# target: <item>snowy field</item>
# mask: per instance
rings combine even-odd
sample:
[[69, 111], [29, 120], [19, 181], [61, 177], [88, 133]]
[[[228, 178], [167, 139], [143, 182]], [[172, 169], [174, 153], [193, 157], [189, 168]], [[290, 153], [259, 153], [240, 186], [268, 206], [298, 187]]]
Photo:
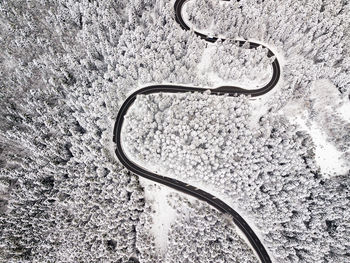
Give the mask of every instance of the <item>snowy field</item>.
[[249, 49], [235, 45], [233, 39], [255, 41], [273, 50], [281, 65], [281, 79], [273, 90], [259, 98], [214, 96], [209, 93], [159, 94], [138, 96], [125, 118], [122, 136], [123, 147], [131, 160], [149, 170], [193, 185], [218, 197], [240, 213], [263, 243], [273, 262], [350, 263], [350, 3], [342, 0], [303, 0], [299, 1], [249, 0], [223, 2], [216, 0], [190, 0], [184, 6], [184, 18], [193, 29], [232, 40], [211, 44], [200, 39], [191, 31], [183, 31], [174, 20], [174, 1], [66, 0], [62, 1], [6, 0], [0, 3], [0, 262], [121, 262], [125, 263], [234, 262], [259, 262], [250, 245], [228, 216], [222, 214], [207, 204], [167, 187], [133, 175], [120, 164], [114, 153], [113, 127], [120, 106], [131, 93], [145, 86], [156, 84], [174, 84], [195, 86], [211, 89], [225, 84], [251, 89], [264, 86], [272, 76], [272, 58], [267, 58], [265, 49]]

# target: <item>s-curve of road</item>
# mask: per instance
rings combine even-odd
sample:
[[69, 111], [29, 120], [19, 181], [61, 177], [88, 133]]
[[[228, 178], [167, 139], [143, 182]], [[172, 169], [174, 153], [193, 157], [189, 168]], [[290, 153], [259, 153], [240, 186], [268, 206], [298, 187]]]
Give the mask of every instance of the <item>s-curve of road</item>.
[[[124, 118], [128, 110], [136, 99], [138, 94], [169, 93], [200, 92], [203, 93], [205, 89], [198, 87], [194, 87], [174, 85], [153, 85], [139, 89], [128, 97], [122, 105], [118, 113], [114, 128], [114, 135], [113, 140], [116, 144], [116, 148], [115, 152], [121, 164], [127, 168], [131, 172], [137, 175], [167, 186], [192, 196], [206, 202], [221, 212], [231, 215], [234, 222], [245, 235], [250, 244], [258, 256], [261, 262], [266, 263], [272, 262], [265, 248], [251, 228], [247, 223], [237, 212], [224, 202], [212, 195], [202, 190], [175, 179], [162, 176], [149, 171], [135, 163], [127, 157], [123, 150], [121, 142], [121, 135]], [[218, 95], [227, 94], [230, 96], [236, 96], [242, 94], [249, 95], [253, 97], [260, 96], [268, 92], [275, 87], [280, 77], [280, 68], [277, 58], [272, 62], [273, 71], [273, 75], [269, 83], [259, 89], [249, 90], [233, 86], [222, 86], [211, 90], [211, 95]], [[187, 0], [176, 0], [174, 7], [176, 22], [185, 30], [191, 29], [187, 26], [182, 17], [182, 7]], [[217, 38], [209, 37], [199, 32], [195, 32], [200, 38], [213, 43], [219, 39]], [[259, 43], [248, 42], [251, 49], [261, 46]], [[235, 41], [241, 46], [247, 41]], [[267, 56], [272, 57], [275, 55], [269, 50]]]

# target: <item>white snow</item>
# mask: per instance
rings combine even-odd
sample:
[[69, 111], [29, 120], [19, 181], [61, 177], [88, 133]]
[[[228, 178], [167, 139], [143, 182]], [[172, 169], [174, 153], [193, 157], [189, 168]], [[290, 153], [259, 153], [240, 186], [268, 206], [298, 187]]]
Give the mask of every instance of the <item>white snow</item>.
[[[307, 131], [312, 138], [315, 145], [315, 153], [316, 161], [325, 177], [345, 174], [350, 168], [350, 164], [345, 161], [342, 157], [342, 151], [341, 153], [331, 141], [330, 143], [328, 136], [317, 120], [322, 119], [324, 114], [329, 113], [336, 115], [341, 113], [344, 119], [349, 118], [349, 111], [345, 111], [350, 107], [349, 103], [342, 104], [342, 102], [336, 88], [327, 80], [317, 80], [312, 84], [309, 100], [305, 100], [291, 101], [282, 109], [281, 114], [284, 114], [288, 118], [290, 122], [299, 126], [303, 130]], [[311, 119], [308, 108], [313, 101], [313, 106], [316, 111], [317, 116]]]
[[327, 136], [314, 121], [308, 123], [306, 118], [295, 116], [294, 119], [295, 123], [299, 125], [300, 128], [306, 131], [310, 134], [315, 145], [315, 153], [316, 161], [325, 177], [338, 175], [346, 173], [349, 168], [349, 166], [343, 158], [342, 160], [342, 153], [336, 149], [336, 147], [331, 143], [327, 141]]
[[[176, 210], [169, 205], [169, 195], [172, 193], [176, 193], [184, 196], [191, 202], [195, 201], [195, 199], [188, 195], [184, 195], [183, 193], [176, 191], [169, 187], [165, 186], [139, 176], [140, 183], [144, 188], [144, 192], [146, 201], [150, 204], [154, 213], [152, 216], [153, 223], [151, 231], [155, 239], [155, 244], [162, 254], [167, 248], [168, 236], [168, 232], [171, 226], [171, 224], [175, 222], [176, 218]], [[138, 160], [135, 164], [141, 167], [146, 170], [150, 171], [154, 173], [159, 174], [159, 176], [167, 176], [166, 170], [160, 165], [153, 165], [152, 167], [147, 163]], [[123, 150], [130, 160], [133, 162], [134, 159], [128, 147], [124, 142], [124, 140], [121, 140]], [[128, 125], [124, 124], [123, 128], [127, 126]], [[127, 122], [127, 117], [124, 121]], [[123, 135], [123, 129], [122, 130], [122, 137]]]
[[[153, 220], [152, 234], [154, 235], [156, 244], [162, 253], [167, 249], [168, 232], [172, 223], [174, 223], [176, 219], [176, 211], [169, 205], [168, 200], [169, 194], [175, 193], [184, 195], [190, 202], [194, 202], [196, 199], [190, 196], [174, 190], [166, 186], [161, 185], [150, 180], [140, 177], [140, 184], [144, 187], [145, 197], [152, 207], [155, 212], [152, 216]], [[211, 194], [224, 202], [237, 211], [246, 221], [260, 240], [263, 240], [259, 232], [259, 229], [254, 225], [254, 220], [250, 220], [249, 216], [240, 211], [239, 204], [233, 202], [228, 196], [224, 194], [224, 191], [197, 180], [191, 180], [186, 183], [203, 190]], [[127, 144], [122, 140], [122, 146], [125, 153], [131, 161], [137, 159], [136, 164], [145, 169], [154, 173], [171, 178], [175, 177], [160, 165], [151, 165], [148, 163], [143, 162], [138, 158], [133, 156]], [[251, 247], [250, 244], [245, 236], [235, 224], [238, 235]], [[127, 126], [126, 122], [123, 127]], [[127, 122], [127, 117], [124, 121]], [[122, 132], [122, 138], [124, 133]]]
[[273, 103], [274, 97], [279, 95], [278, 94], [281, 90], [281, 89], [285, 84], [281, 74], [280, 80], [279, 81], [273, 89], [267, 93], [261, 96], [255, 98], [251, 98], [249, 101], [251, 108], [248, 125], [252, 129], [256, 128], [260, 118], [267, 115], [267, 114]]
[[[257, 98], [253, 98], [249, 101], [252, 107], [250, 119], [249, 124], [251, 128], [255, 128], [257, 123], [260, 118], [265, 115], [270, 108], [270, 102], [274, 95], [278, 94], [282, 86], [284, 85], [282, 75], [283, 77], [283, 66], [287, 63], [283, 55], [282, 57], [280, 49], [277, 52], [277, 47], [263, 43], [257, 39], [250, 39], [248, 40], [265, 46], [273, 52], [277, 58], [279, 62], [281, 70], [280, 80], [274, 88], [273, 90], [264, 95]], [[260, 80], [258, 79], [254, 81], [244, 80], [245, 81], [239, 80], [241, 81], [230, 80], [226, 81], [219, 77], [217, 73], [213, 72], [207, 72], [208, 66], [211, 62], [211, 58], [215, 55], [215, 44], [208, 44], [208, 46], [203, 53], [201, 60], [197, 68], [199, 72], [205, 73], [209, 81], [213, 82], [214, 84], [213, 88], [222, 86], [227, 85], [233, 86], [242, 87], [246, 89], [255, 89], [263, 86], [268, 83], [270, 79]], [[183, 10], [183, 18], [186, 24], [191, 25], [192, 30], [214, 36], [216, 36], [212, 30], [213, 26], [212, 26], [204, 31], [197, 28], [188, 20], [189, 15], [185, 3]], [[269, 67], [269, 76], [273, 75], [272, 74], [272, 67]], [[218, 4], [229, 4], [219, 0]], [[242, 38], [237, 38], [237, 40], [245, 40]], [[220, 35], [219, 38], [226, 38]]]
[[201, 58], [200, 62], [198, 63], [197, 68], [198, 72], [205, 72], [210, 64], [211, 62], [212, 56], [213, 56], [216, 49], [215, 45], [208, 44], [207, 48], [204, 51]]
[[309, 133], [312, 134], [312, 137], [316, 146], [315, 152], [316, 156], [316, 160], [324, 174], [330, 176], [334, 175], [345, 174], [349, 170], [349, 166], [346, 162], [342, 157], [342, 153], [336, 149], [336, 147], [331, 143], [327, 141], [327, 136], [315, 123], [311, 123]]
[[[162, 253], [167, 249], [168, 234], [171, 224], [175, 222], [176, 218], [176, 212], [168, 203], [169, 194], [174, 193], [184, 195], [190, 202], [194, 202], [196, 199], [190, 196], [174, 190], [166, 186], [159, 184], [147, 179], [140, 177], [140, 183], [144, 188], [145, 198], [151, 205], [155, 213], [152, 215], [153, 221], [152, 233], [155, 238], [155, 243]], [[211, 194], [226, 203], [240, 214], [253, 230], [260, 240], [263, 240], [258, 228], [255, 226], [254, 221], [249, 218], [249, 216], [239, 209], [239, 204], [235, 203], [219, 189], [212, 186], [196, 180], [191, 180], [185, 183], [187, 183]], [[145, 169], [157, 174], [171, 178], [174, 176], [170, 174], [160, 165], [154, 165], [152, 166], [139, 160], [134, 163], [144, 168]], [[255, 254], [254, 250], [251, 246], [243, 232], [232, 222], [239, 236], [250, 246]], [[134, 159], [127, 146], [122, 139], [122, 146], [125, 153], [131, 161]]]
[[[216, 21], [212, 20], [209, 27], [204, 29], [200, 29], [198, 28], [192, 23], [191, 22], [189, 18], [188, 8], [189, 4], [188, 6], [189, 1], [185, 2], [182, 9], [182, 17], [185, 23], [190, 26], [191, 30], [198, 32], [200, 32], [211, 37], [215, 37], [218, 35], [214, 33], [215, 27], [215, 22]], [[224, 1], [217, 1], [218, 4], [224, 4]], [[210, 19], [209, 17], [208, 20]]]
[[250, 79], [238, 80], [231, 79], [229, 80], [225, 80], [220, 77], [217, 72], [207, 70], [209, 65], [210, 65], [212, 57], [216, 55], [215, 52], [215, 44], [208, 44], [208, 46], [203, 53], [200, 63], [198, 65], [198, 70], [201, 75], [205, 74], [209, 82], [214, 84], [212, 88], [216, 88], [222, 86], [232, 86], [241, 87], [245, 89], [251, 90], [252, 89], [256, 89], [265, 85], [269, 82], [272, 75], [272, 69], [271, 65], [266, 71], [267, 71], [268, 78], [249, 80]]
[[[184, 195], [190, 202], [194, 202], [196, 199], [188, 195], [183, 194], [170, 188], [140, 177], [140, 184], [144, 187], [145, 197], [147, 201], [150, 201], [151, 205], [155, 212], [152, 216], [153, 222], [152, 232], [155, 238], [155, 242], [162, 253], [167, 249], [168, 234], [171, 224], [175, 222], [176, 218], [176, 211], [169, 205], [168, 200], [169, 194], [174, 193]], [[188, 182], [188, 183], [213, 195], [227, 204], [239, 213], [253, 230], [260, 240], [263, 240], [262, 236], [259, 231], [259, 228], [255, 226], [254, 220], [251, 220], [248, 215], [239, 209], [239, 204], [235, 203], [218, 189], [214, 188], [207, 184], [198, 181]], [[244, 233], [231, 221], [232, 225], [234, 226], [237, 233], [246, 243], [252, 250], [258, 260], [259, 258]], [[164, 173], [163, 175], [171, 178], [172, 175]], [[161, 168], [154, 168], [153, 172], [161, 170]], [[186, 210], [182, 211], [186, 213]]]
[[154, 212], [151, 216], [153, 221], [152, 227], [151, 231], [155, 239], [155, 243], [161, 252], [165, 252], [167, 247], [168, 237], [168, 232], [172, 223], [174, 223], [176, 219], [176, 211], [169, 205], [168, 200], [168, 195], [175, 191], [168, 187], [159, 184], [141, 177], [140, 178], [140, 183], [144, 188], [145, 198], [147, 202], [149, 202]]
[[311, 88], [310, 99], [314, 101], [316, 109], [317, 108], [321, 108], [325, 109], [326, 107], [329, 111], [332, 108], [340, 107], [339, 106], [341, 103], [341, 98], [339, 93], [337, 89], [329, 80], [325, 79], [319, 79], [321, 80], [314, 81], [312, 84]]
[[350, 101], [348, 100], [346, 101], [343, 102], [343, 103], [337, 110], [339, 114], [345, 121], [350, 122]]
[[[265, 76], [263, 79], [259, 78], [252, 80], [247, 79], [239, 80], [232, 79], [226, 80], [222, 79], [217, 73], [210, 70], [209, 67], [211, 63], [212, 59], [215, 55], [216, 47], [216, 43], [208, 43], [207, 47], [204, 51], [200, 62], [197, 68], [200, 75], [205, 74], [208, 81], [214, 84], [212, 88], [223, 86], [228, 86], [226, 85], [241, 87], [245, 89], [256, 89], [265, 85], [269, 82], [273, 71], [271, 66], [267, 68], [265, 74], [260, 74]], [[186, 24], [191, 26], [191, 30], [205, 34], [209, 36], [214, 37], [225, 38], [225, 36], [215, 34], [215, 24], [214, 19], [208, 29], [202, 30], [198, 29], [191, 23], [189, 19], [189, 15], [186, 7], [187, 3], [185, 3], [182, 14], [184, 20]], [[285, 62], [284, 57], [277, 55], [275, 51], [273, 51], [279, 61], [281, 66], [283, 66]], [[275, 50], [275, 47], [270, 47], [258, 40], [254, 39], [249, 40], [263, 45], [271, 50]], [[222, 5], [226, 5], [230, 3], [227, 3], [219, 0], [218, 4]], [[237, 40], [246, 40], [241, 38], [237, 38]], [[268, 76], [266, 79], [266, 75]]]

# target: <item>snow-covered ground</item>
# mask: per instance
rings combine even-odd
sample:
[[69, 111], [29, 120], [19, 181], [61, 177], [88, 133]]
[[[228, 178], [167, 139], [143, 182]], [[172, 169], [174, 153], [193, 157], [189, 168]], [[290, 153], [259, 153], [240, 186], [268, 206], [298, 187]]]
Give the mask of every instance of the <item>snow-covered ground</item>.
[[[149, 263], [208, 262], [257, 262], [252, 252], [226, 217], [205, 203], [185, 197], [164, 186], [156, 186], [129, 173], [115, 158], [112, 131], [119, 107], [131, 92], [150, 84], [173, 84], [212, 88], [225, 84], [234, 84], [243, 88], [255, 88], [269, 79], [271, 62], [264, 55], [264, 50], [246, 50], [233, 45], [228, 41], [209, 44], [195, 36], [194, 32], [182, 30], [174, 19], [174, 0], [90, 1], [75, 1], [59, 0], [47, 1], [3, 0], [0, 9], [0, 73], [0, 220], [2, 224], [0, 262], [131, 262]], [[275, 53], [281, 65], [283, 81], [270, 93], [254, 100], [245, 97], [231, 98], [195, 94], [144, 96], [136, 101], [127, 117], [124, 145], [131, 159], [147, 168], [193, 184], [212, 193], [232, 206], [246, 219], [263, 242], [274, 262], [292, 263], [297, 262], [309, 263], [322, 262], [348, 263], [350, 247], [349, 165], [350, 161], [350, 115], [349, 4], [344, 0], [276, 1], [234, 1], [192, 0], [186, 3], [184, 12], [192, 28], [221, 37], [240, 40], [244, 39], [265, 45]]]
[[[213, 58], [218, 56], [220, 57], [224, 54], [219, 54], [216, 44], [208, 44], [207, 48], [204, 51], [200, 62], [197, 67], [198, 71], [198, 75], [205, 75], [209, 84], [209, 88], [214, 88], [222, 86], [232, 86], [241, 87], [245, 89], [256, 89], [262, 87], [267, 84], [270, 80], [272, 75], [272, 66], [270, 65], [262, 70], [259, 71], [259, 74], [255, 74], [254, 77], [248, 78], [246, 75], [240, 76], [238, 80], [233, 73], [231, 76], [227, 75], [228, 79], [223, 79], [217, 71], [213, 70]], [[239, 72], [239, 68], [244, 67], [244, 64], [240, 65], [238, 60], [236, 65], [234, 62], [227, 67], [236, 67]], [[249, 53], [249, 50], [246, 51]]]
[[289, 102], [282, 110], [281, 114], [287, 116], [291, 123], [298, 125], [300, 129], [305, 130], [311, 137], [315, 145], [315, 155], [317, 163], [321, 169], [322, 173], [326, 176], [336, 176], [348, 172], [350, 168], [350, 164], [349, 160], [345, 160], [342, 152], [336, 148], [324, 126], [326, 123], [322, 122], [328, 115], [341, 117], [345, 122], [349, 124], [350, 112], [346, 110], [349, 109], [350, 105], [349, 101], [340, 97], [339, 92], [335, 89], [334, 85], [327, 80], [319, 80], [314, 82], [313, 83], [310, 92], [311, 93], [309, 99], [305, 101], [301, 99]]
[[[251, 65], [246, 65], [244, 61], [238, 59], [231, 64], [225, 65], [225, 69], [236, 68], [238, 72], [224, 78], [222, 73], [218, 71], [218, 66], [213, 68], [213, 59], [227, 57], [228, 54], [221, 54], [217, 44], [208, 43], [207, 47], [204, 51], [200, 62], [198, 65], [199, 75], [205, 75], [212, 87], [218, 87], [227, 85], [241, 87], [247, 89], [256, 89], [262, 87], [269, 82], [272, 75], [272, 69], [271, 65], [266, 65], [262, 67], [259, 67], [259, 63], [263, 64], [263, 62], [254, 62], [252, 57], [245, 59], [250, 62], [256, 67], [252, 69]], [[211, 19], [210, 25], [206, 28], [197, 28], [195, 24], [192, 23], [188, 12], [187, 12], [190, 0], [189, 2], [185, 3], [183, 10], [183, 18], [186, 24], [191, 25], [191, 30], [205, 34], [212, 37], [218, 37], [222, 39], [227, 38], [223, 35], [216, 35], [215, 23], [212, 17], [207, 19]], [[284, 60], [281, 56], [275, 53], [275, 47], [272, 47], [274, 53], [283, 67]], [[243, 54], [239, 54], [243, 57], [249, 55], [249, 53], [253, 53], [255, 51], [247, 49], [249, 50], [243, 50]], [[237, 53], [231, 48], [231, 59], [237, 58]], [[227, 2], [218, 0], [216, 4], [224, 6], [229, 4]], [[248, 40], [260, 44], [265, 44], [256, 39], [250, 39]], [[247, 69], [247, 67], [250, 74], [246, 73], [242, 75], [242, 71]], [[236, 37], [234, 40], [243, 40], [243, 38]], [[271, 48], [268, 44], [267, 48]], [[242, 47], [238, 49], [242, 51]], [[265, 52], [263, 52], [263, 56], [265, 56]], [[229, 42], [229, 38], [227, 42]]]
[[174, 208], [169, 205], [169, 194], [173, 193], [168, 187], [158, 184], [146, 179], [140, 178], [140, 184], [143, 186], [147, 202], [149, 202], [154, 212], [151, 216], [153, 221], [152, 228], [152, 233], [155, 238], [155, 243], [162, 253], [166, 251], [168, 243], [168, 233], [172, 224], [176, 221], [176, 212]]
[[350, 169], [350, 165], [347, 161], [343, 159], [342, 154], [332, 143], [327, 140], [327, 136], [318, 125], [314, 122], [307, 121], [307, 119], [300, 116], [296, 116], [294, 111], [292, 115], [288, 115], [288, 117], [292, 123], [299, 125], [299, 128], [306, 131], [311, 136], [313, 141], [315, 145], [315, 155], [316, 161], [318, 165], [321, 169], [322, 174], [326, 177], [331, 176], [335, 176], [346, 173]]

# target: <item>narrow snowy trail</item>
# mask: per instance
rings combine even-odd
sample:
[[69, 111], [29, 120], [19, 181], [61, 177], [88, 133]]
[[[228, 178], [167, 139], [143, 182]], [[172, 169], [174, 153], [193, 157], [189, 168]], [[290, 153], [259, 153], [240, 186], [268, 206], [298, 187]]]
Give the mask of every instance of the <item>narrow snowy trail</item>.
[[[115, 153], [122, 164], [130, 171], [135, 174], [170, 187], [206, 202], [220, 211], [227, 214], [231, 215], [234, 222], [244, 234], [252, 247], [258, 256], [261, 262], [266, 263], [272, 262], [265, 248], [262, 243], [244, 219], [233, 209], [221, 200], [210, 194], [202, 190], [175, 179], [165, 177], [147, 170], [141, 167], [128, 158], [124, 152], [121, 142], [121, 134], [125, 115], [136, 99], [137, 95], [141, 94], [166, 93], [205, 92], [205, 88], [173, 85], [172, 85], [155, 85], [148, 86], [138, 90], [128, 97], [121, 107], [118, 113], [114, 128], [114, 135], [113, 140], [116, 144], [116, 148]], [[278, 82], [280, 75], [280, 68], [277, 58], [272, 62], [273, 71], [273, 75], [269, 83], [259, 89], [249, 90], [233, 86], [222, 86], [211, 90], [211, 95], [218, 95], [227, 94], [230, 96], [236, 96], [242, 94], [249, 95], [253, 97], [261, 96], [274, 88]], [[187, 30], [191, 29], [185, 23], [182, 17], [182, 6], [189, 0], [176, 0], [174, 5], [176, 21], [180, 25], [182, 29]], [[218, 38], [209, 37], [199, 32], [194, 32], [201, 38], [212, 43], [216, 42]], [[259, 43], [248, 42], [251, 49], [261, 46]], [[240, 47], [247, 42], [237, 40]], [[271, 50], [268, 50], [268, 57], [274, 56]]]

